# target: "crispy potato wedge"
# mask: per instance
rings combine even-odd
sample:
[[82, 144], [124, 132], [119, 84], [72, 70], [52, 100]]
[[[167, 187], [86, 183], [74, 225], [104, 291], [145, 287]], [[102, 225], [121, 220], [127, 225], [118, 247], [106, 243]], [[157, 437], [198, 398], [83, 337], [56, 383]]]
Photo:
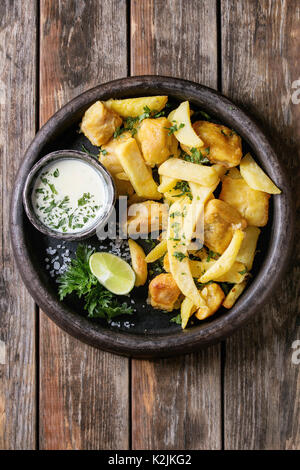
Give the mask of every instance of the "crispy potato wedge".
[[216, 278], [219, 278], [229, 271], [235, 261], [244, 237], [244, 232], [239, 229], [234, 232], [231, 242], [228, 247], [216, 262], [201, 276], [199, 280], [201, 283], [205, 283]]
[[163, 263], [163, 267], [166, 272], [170, 272], [170, 267], [169, 256], [168, 252], [167, 252], [164, 257]]
[[246, 182], [252, 189], [261, 191], [265, 192], [269, 194], [280, 194], [281, 190], [277, 187], [255, 161], [249, 153], [240, 161], [240, 171], [242, 176]]
[[150, 282], [149, 287], [149, 297], [152, 307], [159, 309], [165, 310], [169, 312], [173, 310], [177, 307], [177, 303], [180, 295], [180, 290], [177, 285], [171, 273], [162, 273], [157, 276]]
[[157, 245], [151, 251], [146, 257], [146, 262], [148, 263], [152, 263], [160, 258], [166, 254], [167, 250], [167, 239], [163, 240]]
[[170, 267], [170, 270], [180, 290], [185, 296], [190, 298], [197, 307], [201, 306], [205, 307], [205, 303], [195, 284], [190, 270], [189, 259], [187, 255], [187, 248], [182, 239], [182, 231], [183, 219], [182, 214], [187, 211], [188, 206], [190, 202], [188, 198], [183, 198], [183, 199], [173, 204], [172, 208], [169, 213], [168, 226], [167, 243]]
[[270, 195], [262, 191], [258, 191], [251, 188], [250, 187], [243, 178], [235, 179], [228, 176], [225, 176], [222, 181], [222, 189], [219, 198], [238, 210], [242, 217], [244, 217], [249, 225], [261, 227], [266, 225], [268, 221], [269, 199]]
[[189, 103], [190, 102], [186, 101], [181, 103], [177, 109], [173, 111], [169, 114], [168, 118], [172, 125], [176, 125], [178, 130], [174, 132], [174, 134], [178, 141], [181, 143], [191, 147], [200, 147], [204, 145], [202, 140], [196, 133], [192, 126], [190, 118], [190, 108]]
[[121, 164], [138, 196], [144, 197], [150, 199], [161, 199], [162, 195], [157, 191], [157, 185], [153, 179], [151, 170], [147, 167], [141, 154], [135, 139], [131, 138], [121, 143], [116, 149], [117, 156]]
[[158, 191], [162, 193], [172, 190], [178, 181], [178, 179], [171, 178], [163, 175], [160, 178], [161, 181], [159, 186], [158, 187]]
[[136, 287], [144, 285], [147, 279], [148, 272], [147, 269], [147, 264], [145, 260], [146, 256], [141, 246], [137, 244], [134, 240], [130, 239], [129, 238], [128, 243], [131, 257], [132, 267], [136, 275], [135, 284]]
[[245, 289], [247, 284], [247, 283], [246, 279], [245, 281], [239, 284], [234, 285], [227, 295], [222, 305], [226, 308], [229, 309], [233, 306], [240, 296]]
[[212, 186], [208, 187], [202, 186], [196, 183], [190, 182], [189, 184], [192, 194], [193, 198], [192, 202], [189, 207], [188, 212], [184, 220], [184, 224], [183, 231], [185, 238], [185, 242], [189, 250], [189, 248], [192, 238], [197, 237], [203, 244], [204, 236], [204, 226], [203, 213], [205, 204], [216, 188], [218, 183]]
[[247, 267], [248, 271], [251, 271], [254, 259], [258, 240], [261, 231], [258, 227], [250, 226], [245, 229], [245, 236], [237, 256], [236, 260], [242, 263]]
[[181, 305], [181, 325], [182, 329], [185, 329], [187, 325], [189, 319], [197, 309], [197, 307], [195, 307], [191, 299], [187, 297], [185, 297]]
[[148, 107], [152, 111], [161, 111], [165, 106], [168, 100], [168, 96], [147, 96], [149, 97], [144, 97], [124, 99], [119, 100], [115, 99], [111, 99], [105, 102], [104, 102], [106, 107], [114, 111], [121, 116], [125, 118], [130, 117], [135, 117], [139, 116], [144, 113], [144, 107]]
[[181, 159], [177, 158], [170, 158], [163, 163], [159, 168], [158, 173], [165, 176], [176, 179], [180, 176], [180, 179], [185, 181], [197, 183], [203, 186], [212, 186], [218, 182], [219, 180], [218, 174], [216, 172], [213, 167], [204, 166], [185, 161]]
[[[116, 149], [121, 143], [126, 141], [131, 138], [130, 132], [123, 132], [119, 137], [115, 139], [111, 139], [107, 144], [103, 145], [99, 154], [99, 160], [102, 164], [109, 172], [112, 176], [114, 180], [116, 187], [118, 196], [125, 195], [129, 196], [133, 195], [134, 191], [133, 187], [124, 171], [122, 166], [116, 153]], [[119, 177], [123, 174], [123, 178]]]
[[96, 146], [100, 146], [108, 142], [113, 135], [115, 131], [122, 123], [122, 118], [113, 111], [105, 107], [101, 101], [98, 101], [88, 108], [83, 117], [80, 127], [81, 132], [89, 139], [92, 144]]
[[219, 285], [215, 283], [211, 283], [204, 287], [201, 292], [206, 301], [207, 307], [208, 305], [208, 310], [201, 307], [197, 310], [195, 315], [197, 319], [202, 320], [206, 319], [212, 315], [218, 310], [222, 303], [224, 299], [225, 295], [223, 291]]
[[[247, 270], [244, 264], [239, 262], [234, 262], [232, 266], [226, 273], [221, 276], [217, 277], [213, 277], [212, 281], [233, 283], [234, 284], [243, 282], [247, 274]], [[216, 263], [216, 260], [212, 260], [208, 261], [206, 260], [200, 261], [194, 260], [190, 260], [190, 265], [191, 271], [193, 278], [198, 278], [202, 276], [206, 271]]]

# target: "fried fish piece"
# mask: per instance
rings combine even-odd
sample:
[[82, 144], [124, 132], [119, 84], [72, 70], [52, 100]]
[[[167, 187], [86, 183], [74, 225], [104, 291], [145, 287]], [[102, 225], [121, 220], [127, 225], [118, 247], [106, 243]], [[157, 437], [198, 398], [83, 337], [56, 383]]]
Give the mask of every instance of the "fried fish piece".
[[212, 199], [206, 204], [204, 214], [204, 243], [208, 248], [217, 253], [222, 254], [228, 246], [232, 238], [234, 230], [239, 229], [237, 228], [243, 229], [247, 226], [247, 222], [234, 207], [225, 202], [218, 199]]
[[154, 201], [149, 200], [139, 203], [133, 204], [129, 207], [128, 211], [127, 230], [129, 234], [137, 234], [135, 233], [144, 234], [154, 232], [167, 228], [168, 214], [168, 205]]
[[[194, 130], [204, 143], [204, 146], [199, 149], [212, 163], [220, 164], [229, 168], [239, 165], [242, 155], [242, 142], [240, 137], [232, 130], [225, 126], [205, 121], [196, 121], [193, 125]], [[182, 145], [182, 149], [186, 152], [190, 154], [190, 148]], [[207, 152], [206, 149], [210, 149]]]
[[260, 227], [265, 226], [268, 221], [269, 201], [270, 195], [264, 192], [252, 189], [243, 178], [235, 179], [228, 176], [223, 178], [222, 186], [222, 190], [220, 194], [220, 199], [226, 202], [238, 210], [241, 216], [245, 218], [248, 224], [248, 225]]
[[149, 296], [150, 302], [152, 307], [163, 310], [170, 311], [174, 310], [176, 304], [181, 292], [176, 283], [173, 277], [170, 273], [162, 273], [157, 276], [150, 282], [149, 287]]
[[169, 135], [169, 129], [171, 124], [166, 117], [162, 117], [155, 119], [145, 119], [143, 120], [135, 137], [141, 150], [146, 163], [148, 166], [153, 167], [162, 163], [169, 157], [178, 155], [178, 142], [173, 134]]
[[199, 320], [203, 320], [208, 317], [214, 314], [218, 310], [222, 303], [225, 297], [224, 293], [220, 286], [216, 283], [211, 283], [203, 288], [201, 292], [206, 301], [208, 307], [208, 311], [200, 307], [195, 314], [195, 315]]
[[113, 135], [115, 131], [122, 123], [122, 118], [117, 114], [113, 111], [108, 109], [101, 101], [96, 101], [92, 106], [88, 108], [83, 117], [80, 127], [81, 132], [89, 139], [92, 144], [96, 146], [100, 146], [108, 142]]

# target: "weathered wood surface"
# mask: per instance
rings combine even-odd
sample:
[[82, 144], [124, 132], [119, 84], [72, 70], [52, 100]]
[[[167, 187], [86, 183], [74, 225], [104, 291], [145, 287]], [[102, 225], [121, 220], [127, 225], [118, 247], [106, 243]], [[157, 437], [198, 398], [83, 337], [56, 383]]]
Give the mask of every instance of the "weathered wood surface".
[[14, 183], [14, 178], [25, 149], [29, 144], [35, 133], [35, 69], [36, 37], [35, 21], [36, 15], [35, 2], [11, 2], [7, 0], [0, 3], [0, 170], [2, 183], [0, 195], [1, 226], [0, 249], [1, 270], [0, 275], [0, 439], [0, 449], [34, 449], [36, 444], [35, 401], [35, 310], [34, 303], [23, 285], [14, 262], [10, 244], [9, 225], [9, 212], [10, 196]]
[[[226, 342], [225, 391], [225, 449], [300, 449], [300, 367], [292, 363], [292, 342], [300, 338], [299, 305], [299, 290], [300, 244], [297, 236], [290, 270], [273, 299], [251, 323]], [[296, 91], [292, 87], [293, 82], [300, 79], [300, 59], [299, 52], [300, 30], [300, 2], [285, 0], [279, 2], [254, 0], [239, 2], [231, 0], [221, 0], [222, 26], [222, 64], [223, 92], [254, 114], [271, 137], [279, 155], [295, 176], [299, 172], [300, 128], [300, 104], [293, 104], [291, 95]], [[300, 228], [298, 216], [298, 235]]]
[[[64, 333], [42, 313], [40, 319], [40, 449], [127, 449], [129, 440], [128, 409], [128, 360], [124, 358], [99, 351], [83, 344]], [[40, 95], [40, 124], [44, 123], [58, 108], [83, 91], [97, 84], [126, 75], [127, 69], [126, 36], [126, 0], [93, 0], [61, 1], [43, 0], [41, 4]]]
[[[300, 366], [292, 363], [292, 343], [299, 338], [299, 269], [300, 245], [297, 237], [290, 271], [274, 298], [252, 322], [226, 342], [223, 391], [220, 345], [199, 353], [173, 359], [149, 361], [132, 361], [131, 380], [128, 360], [92, 349], [62, 332], [42, 312], [40, 317], [39, 362], [35, 350], [35, 308], [18, 275], [11, 253], [8, 230], [9, 195], [19, 162], [36, 129], [36, 97], [40, 98], [40, 124], [44, 123], [63, 103], [100, 82], [127, 75], [128, 65], [132, 74], [152, 73], [177, 76], [197, 81], [216, 88], [218, 83], [222, 85], [222, 91], [254, 114], [274, 140], [274, 144], [294, 176], [299, 175], [300, 121], [300, 104], [292, 103], [293, 83], [300, 79], [300, 4], [293, 0], [245, 0], [241, 2], [234, 0], [130, 0], [76, 0], [46, 0], [27, 2], [3, 0], [0, 7], [0, 146], [2, 189], [0, 196], [2, 215], [0, 305], [0, 449], [33, 449], [38, 445], [43, 449], [127, 449], [131, 440], [133, 449], [174, 449], [221, 448], [224, 428], [224, 447], [228, 449], [300, 449]], [[37, 7], [40, 2], [40, 96], [36, 86]], [[300, 207], [299, 178], [295, 191]], [[38, 365], [40, 386], [38, 397], [36, 393]], [[217, 66], [217, 50], [223, 54]], [[127, 40], [130, 45], [130, 65], [128, 58]], [[224, 413], [222, 417], [222, 397], [224, 401]]]
[[[132, 449], [221, 449], [221, 389], [220, 346], [214, 346], [200, 353], [167, 360], [144, 361], [132, 360]], [[217, 51], [216, 6], [214, 1], [208, 0], [201, 2], [194, 0], [183, 2], [179, 0], [158, 1], [134, 0], [131, 4], [131, 75], [156, 74], [184, 77], [217, 88]]]

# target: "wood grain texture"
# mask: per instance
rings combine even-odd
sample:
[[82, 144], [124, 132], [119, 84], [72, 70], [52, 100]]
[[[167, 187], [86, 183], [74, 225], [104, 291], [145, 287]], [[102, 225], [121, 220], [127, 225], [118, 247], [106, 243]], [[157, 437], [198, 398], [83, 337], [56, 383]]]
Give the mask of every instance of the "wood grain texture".
[[[292, 362], [292, 342], [300, 338], [299, 305], [300, 227], [298, 218], [296, 242], [289, 271], [273, 299], [250, 324], [226, 342], [225, 391], [225, 449], [300, 449], [300, 367]], [[292, 95], [295, 91], [291, 84], [300, 77], [299, 41], [300, 37], [300, 2], [285, 0], [279, 2], [248, 0], [241, 2], [222, 0], [221, 5], [222, 22], [223, 92], [256, 116], [270, 136], [279, 155], [294, 176], [299, 175], [300, 137], [300, 104], [293, 104]]]
[[[150, 361], [132, 360], [132, 449], [217, 449], [221, 447], [221, 395], [220, 346], [215, 346], [199, 353], [174, 359]], [[176, 0], [163, 1], [133, 0], [131, 4], [131, 75], [154, 74], [169, 75], [194, 80], [216, 88], [217, 80], [216, 6], [214, 1], [207, 0], [202, 2], [191, 0], [187, 2]]]
[[[83, 344], [64, 333], [42, 313], [40, 319], [40, 449], [128, 449], [128, 359], [123, 358], [99, 351]], [[61, 106], [84, 90], [103, 82], [126, 75], [127, 67], [126, 36], [126, 0], [91, 0], [87, 2], [83, 0], [41, 0], [41, 7], [40, 120], [42, 124]]]
[[35, 414], [35, 312], [34, 303], [23, 285], [14, 262], [10, 244], [9, 225], [9, 203], [15, 175], [25, 150], [35, 133], [35, 58], [36, 52], [35, 21], [36, 17], [35, 2], [6, 1], [0, 3], [0, 170], [2, 182], [0, 196], [1, 225], [0, 252], [1, 271], [0, 276], [0, 449], [34, 449], [36, 441]]

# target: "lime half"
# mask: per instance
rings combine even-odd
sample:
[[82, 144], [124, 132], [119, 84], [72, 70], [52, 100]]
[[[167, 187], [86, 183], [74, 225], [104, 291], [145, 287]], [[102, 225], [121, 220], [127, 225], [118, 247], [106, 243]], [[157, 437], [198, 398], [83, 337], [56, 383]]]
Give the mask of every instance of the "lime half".
[[92, 254], [89, 260], [90, 271], [95, 275], [98, 280], [103, 286], [116, 295], [126, 295], [133, 289], [135, 281], [135, 273], [128, 263], [119, 257], [105, 252], [97, 252]]

